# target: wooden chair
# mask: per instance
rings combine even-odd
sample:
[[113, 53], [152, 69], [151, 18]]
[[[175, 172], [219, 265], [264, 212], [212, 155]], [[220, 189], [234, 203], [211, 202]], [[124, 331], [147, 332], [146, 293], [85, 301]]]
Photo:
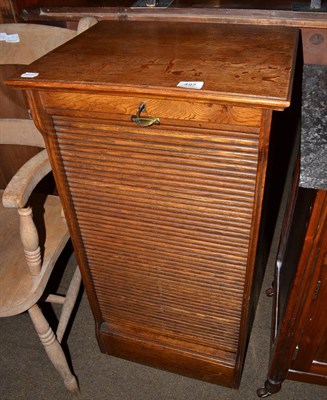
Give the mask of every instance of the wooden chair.
[[[28, 311], [40, 339], [51, 361], [64, 380], [65, 385], [70, 392], [78, 397], [79, 391], [77, 382], [68, 365], [61, 343], [79, 292], [82, 277], [77, 266], [65, 296], [45, 293], [51, 274], [55, 272], [55, 266], [69, 239], [69, 234], [59, 198], [53, 195], [44, 196], [33, 193], [36, 186], [51, 170], [42, 136], [36, 128], [32, 120], [15, 118], [0, 118], [0, 144], [36, 146], [43, 149], [24, 164], [13, 177], [5, 189], [0, 191], [2, 202], [0, 209], [0, 317], [12, 316]], [[77, 32], [60, 28], [20, 24], [0, 25], [1, 32], [12, 33], [19, 33], [21, 40], [18, 47], [0, 42], [0, 63], [22, 64], [30, 62], [41, 55], [74, 36], [82, 30], [95, 23], [93, 18], [81, 21]], [[38, 304], [40, 299], [53, 303], [61, 304], [62, 306], [56, 333], [54, 333]], [[40, 38], [52, 42], [49, 46], [45, 44], [40, 45]], [[33, 38], [39, 41], [37, 46]], [[26, 47], [33, 47], [29, 51]], [[6, 50], [2, 51], [5, 45]], [[55, 41], [53, 36], [57, 36]]]
[[77, 35], [88, 29], [98, 21], [93, 17], [84, 17], [79, 22], [76, 30], [44, 25], [18, 23], [16, 24], [0, 24], [0, 32], [3, 32], [9, 35], [12, 34], [19, 34], [19, 42], [15, 43], [9, 43], [5, 41], [0, 41], [0, 50], [1, 64], [23, 64], [27, 65], [64, 43], [73, 38]]
[[[69, 235], [66, 223], [61, 211], [60, 199], [56, 196], [48, 195], [43, 203], [43, 196], [30, 196], [34, 188], [41, 179], [51, 171], [46, 151], [43, 150], [26, 163], [11, 180], [5, 190], [1, 190], [2, 202], [0, 209], [0, 275], [0, 317], [13, 316], [28, 311], [41, 341], [50, 359], [63, 378], [66, 386], [72, 393], [78, 393], [78, 387], [76, 379], [71, 372], [60, 344], [76, 300], [80, 286], [81, 280], [79, 269], [76, 269], [65, 297], [54, 295], [46, 296], [45, 301], [62, 304], [62, 309], [57, 330], [55, 335], [37, 303], [43, 295], [57, 260], [69, 240]], [[5, 130], [1, 124], [0, 143], [42, 145], [40, 134], [35, 128], [32, 121], [25, 121], [24, 134], [16, 135], [15, 126], [8, 121]], [[39, 224], [34, 223], [32, 212], [32, 206], [37, 217]], [[42, 229], [42, 234], [38, 234], [38, 229]]]
[[[39, 58], [60, 45], [73, 38], [97, 22], [95, 18], [91, 17], [83, 17], [78, 24], [77, 31], [68, 29], [50, 26], [33, 24], [0, 24], [0, 31], [9, 35], [17, 34], [20, 42], [12, 43], [0, 40], [0, 119], [28, 119], [29, 117], [23, 94], [22, 92], [14, 90], [4, 85], [5, 80], [21, 70], [22, 65], [27, 65]], [[0, 175], [0, 187], [4, 188], [13, 174], [25, 161], [36, 153], [36, 149], [20, 147], [18, 148], [10, 146], [1, 146], [0, 153], [1, 166]]]

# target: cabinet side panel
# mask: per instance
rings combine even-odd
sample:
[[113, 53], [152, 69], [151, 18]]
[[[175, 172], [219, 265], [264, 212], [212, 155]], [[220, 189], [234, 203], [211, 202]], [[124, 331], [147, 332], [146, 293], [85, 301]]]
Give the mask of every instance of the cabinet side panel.
[[262, 111], [260, 139], [258, 143], [258, 159], [256, 175], [256, 189], [253, 203], [252, 220], [252, 224], [250, 230], [250, 238], [247, 265], [248, 266], [245, 281], [242, 306], [242, 316], [239, 336], [236, 369], [236, 373], [234, 379], [234, 386], [238, 387], [240, 383], [246, 350], [257, 304], [259, 296], [265, 268], [265, 261], [262, 255], [260, 228], [264, 193], [267, 167], [270, 132], [272, 115], [271, 111]]
[[80, 231], [76, 223], [76, 215], [72, 199], [72, 194], [69, 189], [66, 175], [59, 149], [58, 142], [52, 118], [47, 112], [43, 105], [42, 99], [40, 92], [28, 91], [26, 93], [28, 99], [28, 103], [32, 113], [34, 123], [44, 138], [56, 185], [60, 197], [72, 240], [77, 261], [82, 274], [83, 280], [96, 324], [96, 334], [98, 334], [103, 320], [97, 299], [95, 293], [92, 279], [89, 270], [83, 242], [80, 235]]

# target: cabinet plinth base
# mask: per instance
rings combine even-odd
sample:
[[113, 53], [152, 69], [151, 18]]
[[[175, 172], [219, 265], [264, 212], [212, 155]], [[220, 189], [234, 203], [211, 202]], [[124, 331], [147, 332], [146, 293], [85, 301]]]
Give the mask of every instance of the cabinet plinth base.
[[239, 382], [235, 382], [235, 366], [222, 364], [220, 361], [202, 354], [198, 354], [174, 347], [174, 346], [169, 347], [164, 344], [119, 332], [105, 332], [101, 329], [97, 336], [101, 351], [106, 354], [125, 359], [152, 367], [157, 368], [207, 382], [237, 389], [239, 386]]

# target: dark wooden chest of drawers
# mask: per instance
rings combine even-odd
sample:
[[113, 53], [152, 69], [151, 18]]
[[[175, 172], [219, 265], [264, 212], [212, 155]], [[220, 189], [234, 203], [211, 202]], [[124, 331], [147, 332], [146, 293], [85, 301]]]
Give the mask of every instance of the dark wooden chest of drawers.
[[[96, 323], [96, 330], [100, 348], [104, 352], [227, 386], [238, 387], [256, 298], [254, 293], [260, 284], [264, 264], [255, 267], [267, 163], [272, 109], [281, 110], [289, 106], [298, 34], [295, 29], [223, 25], [146, 22], [102, 22], [88, 31], [30, 66], [28, 71], [39, 73], [36, 78], [11, 80], [10, 85], [26, 89], [34, 120], [45, 138], [59, 192], [62, 199], [76, 253]], [[204, 83], [202, 89], [194, 89], [194, 81]]]
[[273, 291], [274, 305], [270, 358], [267, 379], [264, 386], [258, 390], [258, 396], [264, 397], [278, 392], [282, 387], [283, 381], [287, 379], [327, 386], [327, 192], [327, 150], [326, 139], [327, 117], [326, 109], [327, 101], [327, 65], [304, 65], [303, 73], [300, 146], [294, 146], [294, 162], [290, 163], [290, 184], [285, 187], [285, 207], [278, 251], [276, 255], [274, 285]]

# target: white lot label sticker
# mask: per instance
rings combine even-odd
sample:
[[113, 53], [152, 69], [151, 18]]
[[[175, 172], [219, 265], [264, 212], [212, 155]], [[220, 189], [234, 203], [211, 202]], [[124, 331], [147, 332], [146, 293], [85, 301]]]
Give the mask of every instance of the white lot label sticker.
[[8, 43], [16, 43], [20, 42], [20, 39], [18, 34], [7, 34], [5, 40]]
[[193, 89], [201, 89], [203, 87], [204, 83], [203, 81], [182, 81], [177, 84], [177, 87]]
[[22, 76], [20, 77], [25, 78], [33, 78], [38, 76], [39, 74], [40, 73], [32, 72], [26, 72], [20, 75]]

